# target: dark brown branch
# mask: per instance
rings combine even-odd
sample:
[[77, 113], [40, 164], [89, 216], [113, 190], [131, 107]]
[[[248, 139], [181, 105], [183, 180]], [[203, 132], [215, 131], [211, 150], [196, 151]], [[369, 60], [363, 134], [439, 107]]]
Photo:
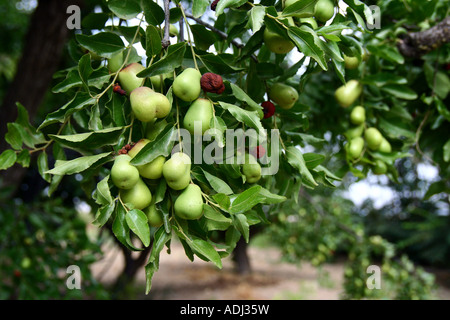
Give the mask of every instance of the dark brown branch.
[[170, 0], [164, 0], [164, 7], [165, 19], [164, 36], [162, 40], [162, 46], [163, 48], [167, 48], [170, 44], [170, 11], [169, 6]]
[[400, 52], [404, 57], [411, 58], [419, 58], [424, 55], [436, 49], [449, 42], [450, 42], [450, 16], [441, 21], [440, 23], [429, 29], [421, 32], [409, 33], [403, 36], [403, 38], [398, 40], [397, 46]]

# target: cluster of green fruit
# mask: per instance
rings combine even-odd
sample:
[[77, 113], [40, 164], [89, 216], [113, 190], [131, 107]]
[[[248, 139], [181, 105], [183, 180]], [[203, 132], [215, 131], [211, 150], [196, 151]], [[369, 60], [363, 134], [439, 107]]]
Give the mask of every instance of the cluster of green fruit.
[[[203, 214], [203, 196], [201, 188], [191, 181], [191, 158], [183, 152], [174, 153], [168, 161], [163, 155], [146, 164], [134, 166], [130, 162], [146, 145], [156, 138], [154, 132], [155, 123], [160, 119], [165, 120], [172, 110], [172, 104], [166, 96], [144, 85], [145, 79], [137, 76], [144, 68], [140, 63], [132, 63], [119, 71], [118, 77], [121, 87], [129, 97], [132, 113], [135, 118], [146, 125], [145, 137], [132, 146], [128, 145], [122, 149], [116, 157], [111, 170], [111, 179], [114, 185], [118, 188], [121, 201], [125, 204], [131, 205], [131, 208], [141, 210], [147, 215], [150, 226], [159, 227], [164, 222], [162, 213], [156, 208], [155, 201], [150, 189], [159, 179], [164, 178], [168, 187], [178, 194], [173, 206], [174, 214], [181, 218], [190, 220], [199, 219]], [[202, 75], [197, 69], [187, 68], [174, 78], [172, 85], [172, 93], [180, 100], [191, 103], [183, 119], [183, 126], [192, 134], [197, 134], [194, 129], [194, 122], [201, 122], [201, 135], [210, 128], [210, 123], [214, 115], [213, 102], [206, 97], [200, 97], [202, 89], [201, 82]], [[244, 163], [241, 168], [247, 183], [257, 183], [261, 177], [261, 166], [253, 155], [246, 153]], [[115, 67], [121, 64], [121, 56], [116, 61], [114, 56], [109, 62], [110, 71], [119, 70]], [[160, 90], [161, 83], [158, 78], [150, 79], [154, 88], [156, 84]]]
[[[331, 19], [334, 15], [335, 9], [334, 0], [319, 0], [315, 5], [313, 14], [307, 14], [303, 13], [287, 18], [289, 26], [295, 26], [294, 18], [301, 24], [308, 24], [312, 28], [317, 30], [318, 26], [317, 21], [324, 23]], [[270, 51], [279, 54], [286, 54], [292, 50], [295, 46], [293, 42], [277, 33], [270, 30], [266, 27], [263, 35], [265, 44]], [[301, 0], [285, 0], [283, 3], [283, 8], [289, 7], [295, 3], [303, 1]]]
[[[373, 127], [367, 128], [365, 124], [366, 116], [365, 108], [361, 106], [355, 106], [350, 113], [350, 122], [355, 126], [348, 130], [345, 134], [349, 142], [345, 145], [345, 149], [350, 160], [356, 162], [363, 157], [365, 144], [369, 150], [385, 153], [389, 153], [392, 152], [392, 148], [389, 142], [380, 132], [377, 128]], [[374, 159], [372, 170], [373, 173], [379, 175], [387, 173], [388, 169], [386, 163], [379, 159]]]

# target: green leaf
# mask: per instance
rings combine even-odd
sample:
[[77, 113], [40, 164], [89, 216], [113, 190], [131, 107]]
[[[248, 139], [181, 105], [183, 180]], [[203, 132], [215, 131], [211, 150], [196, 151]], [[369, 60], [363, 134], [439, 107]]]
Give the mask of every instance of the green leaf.
[[127, 212], [126, 216], [125, 216], [127, 224], [131, 231], [137, 235], [144, 245], [146, 247], [148, 247], [150, 243], [150, 230], [147, 217], [145, 213], [140, 210], [134, 209]]
[[148, 23], [156, 26], [162, 24], [165, 18], [164, 11], [155, 1], [151, 0], [141, 0], [141, 5], [143, 9], [146, 21]]
[[231, 201], [229, 197], [226, 194], [222, 193], [216, 193], [218, 194], [214, 194], [212, 197], [220, 206], [224, 211], [228, 211], [230, 207]]
[[31, 160], [30, 153], [30, 151], [26, 149], [24, 149], [18, 154], [16, 162], [25, 168], [28, 168]]
[[236, 120], [245, 124], [248, 126], [257, 130], [259, 134], [265, 137], [266, 133], [262, 125], [257, 111], [248, 111], [234, 105], [220, 101], [219, 103], [223, 109], [228, 110], [236, 119]]
[[121, 127], [126, 125], [126, 121], [124, 109], [127, 101], [127, 98], [121, 95], [116, 94], [112, 95], [111, 99], [106, 105], [106, 106], [109, 110], [114, 123], [117, 127]]
[[235, 227], [241, 234], [244, 238], [247, 244], [249, 241], [249, 224], [245, 215], [241, 213], [240, 213], [233, 216], [233, 224]]
[[190, 247], [195, 253], [198, 256], [203, 260], [212, 262], [220, 269], [222, 268], [222, 264], [220, 256], [211, 244], [201, 239], [195, 239], [187, 242]]
[[318, 0], [299, 0], [284, 8], [282, 12], [282, 16], [284, 17], [295, 16], [299, 18], [304, 18], [314, 16], [315, 6]]
[[424, 200], [429, 200], [433, 195], [438, 194], [443, 192], [448, 193], [450, 192], [450, 190], [447, 186], [445, 182], [446, 181], [439, 181], [432, 183], [429, 187], [425, 195], [424, 196]]
[[103, 179], [99, 182], [97, 184], [96, 190], [93, 197], [99, 205], [111, 205], [114, 201], [111, 195], [108, 182], [108, 181], [110, 177], [109, 175]]
[[442, 100], [437, 97], [434, 97], [434, 101], [437, 109], [440, 115], [441, 115], [448, 121], [450, 121], [450, 112], [445, 105]]
[[151, 57], [155, 57], [160, 54], [161, 50], [162, 50], [162, 46], [160, 33], [156, 27], [150, 24], [147, 26], [146, 33], [146, 52], [147, 56]]
[[38, 128], [38, 131], [47, 126], [54, 123], [58, 123], [58, 122], [62, 123], [69, 118], [72, 114], [85, 108], [88, 106], [95, 104], [97, 100], [85, 92], [81, 92], [76, 94], [74, 98], [65, 105], [58, 109], [58, 110], [47, 115], [45, 119]]
[[205, 27], [201, 25], [195, 24], [190, 26], [190, 29], [193, 35], [196, 48], [200, 49], [205, 51], [209, 49], [209, 47], [219, 40], [217, 35], [214, 33], [210, 31]]
[[109, 8], [115, 15], [121, 19], [125, 20], [129, 20], [134, 18], [141, 12], [141, 8], [138, 0], [110, 0], [107, 2]]
[[88, 93], [90, 92], [88, 82], [89, 77], [90, 77], [93, 72], [93, 68], [91, 66], [91, 58], [90, 54], [86, 54], [79, 60], [78, 67], [78, 72], [81, 80], [85, 88], [85, 89]]
[[111, 58], [115, 54], [124, 49], [124, 44], [121, 38], [116, 34], [109, 32], [101, 32], [90, 36], [81, 34], [76, 34], [76, 39], [83, 47], [99, 56], [106, 58]]
[[391, 73], [379, 72], [379, 73], [367, 75], [360, 81], [364, 84], [374, 85], [378, 87], [380, 87], [384, 86], [388, 84], [394, 84], [403, 85], [407, 84], [407, 79], [401, 76], [396, 75]]
[[305, 161], [303, 157], [303, 155], [300, 150], [296, 148], [291, 146], [286, 149], [287, 160], [291, 166], [298, 170], [302, 177], [303, 181], [305, 181], [311, 185], [313, 186], [317, 186], [318, 185], [316, 181], [314, 179], [311, 173], [307, 167]]
[[6, 134], [5, 135], [5, 141], [15, 150], [21, 150], [22, 148], [23, 141], [22, 139], [22, 135], [20, 131], [20, 126], [14, 123], [8, 123], [7, 126], [8, 130]]
[[450, 160], [450, 138], [445, 144], [443, 148], [443, 158], [445, 162], [449, 162]]
[[[83, 84], [79, 74], [78, 69], [74, 70], [70, 70], [67, 74], [66, 78], [61, 82], [55, 85], [52, 89], [52, 93], [61, 93], [66, 92], [72, 88], [81, 87]], [[94, 70], [87, 81], [88, 86], [97, 88], [98, 89], [102, 88], [104, 84], [110, 80], [111, 75], [107, 69], [103, 67], [98, 69]]]
[[249, 11], [248, 16], [249, 14], [248, 26], [250, 26], [253, 32], [254, 33], [255, 33], [260, 30], [264, 22], [265, 12], [265, 7], [263, 6], [255, 6]]
[[397, 98], [407, 100], [414, 100], [418, 98], [418, 95], [413, 90], [408, 87], [404, 85], [393, 84], [389, 84], [382, 87], [381, 86], [381, 90], [386, 92], [392, 95]]
[[272, 193], [268, 190], [264, 188], [261, 188], [259, 192], [259, 195], [265, 198], [262, 201], [261, 199], [261, 203], [268, 204], [275, 204], [283, 202], [287, 199], [285, 196], [283, 196], [276, 194]]
[[246, 103], [251, 109], [252, 110], [256, 111], [258, 110], [262, 110], [262, 107], [258, 104], [251, 98], [247, 95], [247, 93], [238, 86], [230, 82], [230, 86], [232, 90], [234, 96], [239, 100]]
[[260, 190], [261, 192], [262, 187], [258, 185], [255, 185], [241, 193], [235, 198], [231, 205], [230, 212], [236, 214], [245, 212], [253, 208], [256, 204], [260, 203], [264, 196], [260, 195]]
[[220, 55], [216, 55], [211, 53], [210, 53], [203, 55], [199, 55], [198, 57], [204, 65], [208, 70], [210, 72], [218, 74], [229, 74], [238, 72], [243, 70], [243, 68], [234, 67], [224, 60]]
[[142, 165], [151, 162], [159, 156], [167, 157], [170, 153], [172, 149], [175, 142], [173, 138], [176, 133], [174, 126], [168, 126], [161, 132], [155, 140], [150, 142], [143, 147], [135, 156], [130, 162], [130, 164], [135, 165]]
[[222, 193], [228, 195], [234, 194], [233, 193], [233, 191], [227, 183], [221, 179], [213, 175], [202, 169], [203, 172], [206, 178], [214, 190], [218, 193]]
[[130, 230], [126, 221], [126, 214], [127, 214], [126, 210], [123, 206], [118, 204], [116, 207], [116, 214], [112, 226], [112, 230], [117, 239], [126, 247], [131, 250], [135, 251], [139, 251], [144, 250], [134, 246], [131, 241], [129, 232]]
[[368, 45], [367, 48], [371, 53], [381, 58], [394, 63], [400, 64], [404, 64], [405, 61], [403, 56], [400, 53], [396, 47], [392, 47], [384, 45], [382, 46]]
[[75, 134], [69, 135], [49, 135], [52, 139], [60, 143], [66, 147], [74, 149], [96, 149], [104, 146], [115, 145], [119, 142], [118, 141], [124, 130], [124, 127], [114, 127], [106, 129], [84, 133]]
[[1, 155], [0, 156], [0, 170], [5, 170], [13, 166], [16, 161], [17, 157], [17, 155], [15, 151], [10, 149], [6, 149], [8, 150], [3, 151]]
[[204, 215], [207, 219], [206, 223], [207, 225], [208, 231], [216, 230], [220, 230], [222, 231], [228, 229], [232, 223], [232, 220], [213, 208], [206, 204], [204, 204]]
[[401, 121], [389, 120], [389, 121], [383, 118], [379, 118], [379, 128], [385, 132], [389, 137], [397, 139], [404, 137], [410, 140], [410, 141], [414, 141], [416, 136], [415, 132], [411, 129], [405, 124], [404, 125]]
[[304, 153], [303, 156], [305, 163], [308, 169], [312, 169], [319, 165], [325, 160], [325, 156], [320, 154], [310, 153]]
[[216, 17], [217, 17], [223, 13], [224, 9], [228, 8], [232, 8], [239, 7], [246, 3], [248, 1], [246, 0], [223, 0], [219, 1], [216, 7], [215, 13]]
[[46, 152], [44, 151], [40, 153], [37, 160], [38, 170], [39, 173], [44, 180], [50, 183], [52, 178], [50, 174], [44, 172], [48, 171], [48, 157]]
[[152, 279], [154, 274], [159, 268], [159, 258], [160, 254], [167, 242], [169, 242], [171, 238], [171, 233], [166, 233], [163, 228], [159, 228], [154, 235], [154, 239], [151, 252], [147, 263], [145, 267], [146, 277], [146, 295], [151, 289], [152, 283]]
[[209, 5], [209, 1], [207, 0], [193, 0], [192, 11], [193, 16], [196, 18], [198, 18], [204, 14], [206, 10]]
[[106, 206], [99, 207], [96, 213], [95, 218], [92, 224], [100, 228], [102, 227], [107, 223], [115, 209], [115, 202], [111, 203], [113, 204], [104, 205]]
[[184, 55], [186, 48], [186, 44], [184, 41], [183, 43], [179, 43], [169, 46], [167, 53], [162, 59], [154, 63], [149, 67], [140, 72], [137, 76], [143, 78], [173, 72], [177, 68], [181, 66], [183, 61]]
[[111, 155], [111, 152], [103, 153], [97, 155], [89, 156], [84, 156], [68, 161], [60, 160], [56, 160], [55, 167], [51, 170], [43, 172], [54, 175], [69, 175], [79, 173], [92, 167], [98, 162]]
[[308, 56], [314, 59], [320, 66], [324, 71], [328, 70], [327, 62], [325, 58], [325, 53], [321, 47], [322, 46], [321, 42], [322, 42], [314, 30], [304, 25], [300, 28], [296, 27], [289, 27], [288, 34], [291, 39], [297, 47], [299, 51]]

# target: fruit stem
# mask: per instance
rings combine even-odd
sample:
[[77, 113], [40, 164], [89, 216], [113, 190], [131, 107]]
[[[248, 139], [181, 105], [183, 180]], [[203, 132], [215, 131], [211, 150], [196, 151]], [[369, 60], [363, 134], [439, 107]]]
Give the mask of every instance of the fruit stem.
[[195, 67], [198, 71], [200, 71], [198, 67], [196, 59], [196, 55], [193, 47], [192, 44], [190, 33], [191, 33], [190, 31], [191, 29], [189, 24], [187, 20], [185, 12], [181, 4], [179, 4], [179, 7], [181, 11], [187, 30], [188, 42], [191, 49], [193, 59]]

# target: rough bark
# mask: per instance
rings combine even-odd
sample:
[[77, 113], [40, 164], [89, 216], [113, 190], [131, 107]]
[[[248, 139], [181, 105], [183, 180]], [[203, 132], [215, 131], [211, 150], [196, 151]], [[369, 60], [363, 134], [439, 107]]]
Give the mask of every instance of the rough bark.
[[440, 23], [429, 29], [421, 32], [409, 33], [405, 35], [402, 39], [399, 39], [397, 46], [400, 52], [404, 57], [416, 59], [419, 58], [425, 54], [434, 50], [449, 42], [450, 42], [450, 16], [441, 21]]

